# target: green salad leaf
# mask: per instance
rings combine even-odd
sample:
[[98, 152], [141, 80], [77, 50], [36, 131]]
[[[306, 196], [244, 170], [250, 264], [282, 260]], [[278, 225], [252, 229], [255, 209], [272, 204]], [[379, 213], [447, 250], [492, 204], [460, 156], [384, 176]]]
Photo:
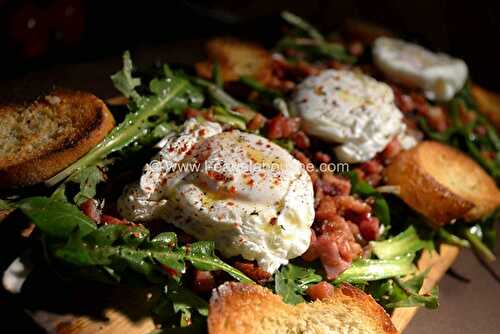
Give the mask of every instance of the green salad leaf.
[[17, 203], [17, 207], [45, 234], [51, 237], [60, 238], [68, 238], [78, 226], [79, 234], [83, 236], [90, 234], [97, 228], [95, 224], [75, 206], [65, 202], [45, 197], [32, 197], [21, 200]]
[[196, 269], [207, 271], [220, 270], [224, 271], [241, 282], [246, 283], [252, 283], [253, 281], [238, 270], [232, 267], [221, 260], [215, 255], [215, 243], [212, 241], [199, 241], [188, 246], [184, 247], [185, 253], [185, 259], [191, 262]]
[[422, 240], [420, 239], [414, 226], [412, 225], [403, 232], [394, 237], [381, 241], [374, 241], [370, 242], [374, 254], [380, 259], [392, 259], [404, 256], [408, 254], [415, 253], [420, 250], [425, 248], [429, 249], [433, 249], [432, 241]]
[[80, 170], [71, 177], [70, 181], [78, 183], [80, 188], [78, 193], [74, 196], [73, 200], [78, 206], [87, 200], [95, 197], [96, 193], [96, 188], [98, 184], [104, 180], [104, 175], [98, 166], [94, 165], [92, 166], [86, 167]]
[[354, 63], [357, 59], [349, 54], [342, 44], [327, 41], [322, 34], [307, 21], [290, 12], [284, 11], [281, 15], [284, 20], [292, 26], [296, 28], [299, 34], [286, 36], [279, 41], [277, 47], [278, 50], [292, 49], [300, 51], [313, 58], [320, 58], [333, 59], [347, 63]]
[[438, 288], [436, 287], [432, 289], [429, 293], [421, 294], [420, 293], [424, 280], [430, 270], [429, 269], [406, 279], [401, 279], [399, 278], [370, 282], [367, 286], [365, 290], [373, 296], [375, 300], [385, 308], [389, 310], [400, 307], [425, 307], [431, 309], [435, 309], [439, 306], [438, 299]]
[[302, 295], [304, 295], [309, 286], [322, 280], [321, 276], [317, 274], [313, 268], [306, 268], [298, 265], [290, 264], [282, 267], [274, 276], [274, 291], [282, 297], [284, 302], [290, 304], [297, 304], [305, 301]]
[[413, 263], [415, 256], [414, 254], [409, 254], [395, 259], [358, 259], [353, 262], [352, 265], [335, 279], [334, 283], [348, 282], [351, 283], [364, 283], [368, 281], [372, 281], [403, 276], [413, 273], [416, 269]]

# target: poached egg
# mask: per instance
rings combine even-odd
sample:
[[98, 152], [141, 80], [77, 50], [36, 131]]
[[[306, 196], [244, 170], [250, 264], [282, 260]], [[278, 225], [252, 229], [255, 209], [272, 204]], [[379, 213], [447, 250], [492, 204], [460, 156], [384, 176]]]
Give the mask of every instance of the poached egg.
[[404, 148], [409, 148], [417, 143], [413, 138], [405, 135], [406, 126], [403, 122], [403, 115], [394, 103], [394, 95], [392, 89], [387, 85], [359, 72], [343, 70], [331, 70], [323, 70], [319, 75], [309, 77], [299, 84], [291, 102], [292, 108], [302, 120], [304, 130], [309, 134], [320, 138], [328, 142], [341, 144], [334, 148], [337, 158], [342, 161], [354, 163], [367, 161], [383, 150], [392, 139], [397, 136]]
[[255, 260], [263, 270], [272, 273], [282, 265], [304, 253], [309, 246], [311, 234], [310, 229], [314, 219], [314, 196], [312, 182], [302, 164], [281, 147], [260, 136], [235, 130], [224, 132], [219, 124], [206, 121], [200, 123], [193, 118], [186, 122], [181, 131], [165, 138], [160, 142], [163, 147], [157, 156], [145, 166], [140, 181], [127, 187], [118, 201], [119, 212], [126, 218], [133, 221], [146, 221], [154, 219], [161, 219], [174, 225], [200, 240], [214, 240], [218, 250], [226, 257], [239, 255], [248, 260]]
[[374, 64], [390, 79], [408, 86], [422, 89], [428, 99], [435, 100], [446, 101], [451, 99], [464, 85], [468, 75], [468, 68], [463, 60], [455, 58], [443, 53], [434, 53], [418, 45], [398, 39], [385, 37], [381, 37], [374, 41], [373, 50]]

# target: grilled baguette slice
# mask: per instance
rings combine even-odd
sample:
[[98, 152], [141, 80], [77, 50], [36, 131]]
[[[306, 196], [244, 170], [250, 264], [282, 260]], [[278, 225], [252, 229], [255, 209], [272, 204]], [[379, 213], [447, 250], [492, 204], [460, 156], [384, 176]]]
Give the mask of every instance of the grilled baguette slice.
[[424, 141], [415, 147], [398, 155], [384, 171], [388, 184], [400, 186], [400, 196], [408, 205], [428, 218], [436, 225], [442, 225], [450, 222], [454, 219], [461, 218], [468, 220], [476, 220], [493, 211], [500, 203], [500, 192], [494, 180], [474, 161], [463, 153], [449, 146], [434, 141]]
[[206, 46], [209, 60], [197, 63], [195, 66], [198, 75], [208, 79], [212, 78], [212, 70], [213, 62], [218, 62], [220, 65], [222, 77], [225, 82], [238, 81], [242, 75], [252, 77], [264, 84], [268, 82], [272, 77], [272, 58], [270, 53], [265, 49], [254, 43], [241, 41], [233, 38], [224, 38], [220, 37], [209, 40]]
[[471, 84], [471, 92], [473, 96], [477, 103], [479, 111], [482, 113], [493, 123], [497, 130], [500, 130], [500, 94], [492, 92], [481, 87], [476, 84]]
[[59, 90], [26, 106], [14, 105], [0, 106], [0, 188], [17, 187], [32, 185], [46, 180], [78, 159], [103, 139], [114, 126], [115, 122], [113, 117], [103, 102], [92, 94], [76, 91], [67, 91]]
[[293, 305], [285, 304], [280, 296], [273, 294], [270, 290], [255, 284], [244, 284], [228, 282], [215, 289], [210, 300], [209, 308], [208, 327], [209, 334], [271, 334], [300, 333], [304, 334], [331, 333], [369, 334], [374, 333], [398, 333], [390, 319], [381, 306], [376, 303], [373, 298], [360, 290], [349, 285], [344, 285], [335, 289], [332, 297], [318, 301]]

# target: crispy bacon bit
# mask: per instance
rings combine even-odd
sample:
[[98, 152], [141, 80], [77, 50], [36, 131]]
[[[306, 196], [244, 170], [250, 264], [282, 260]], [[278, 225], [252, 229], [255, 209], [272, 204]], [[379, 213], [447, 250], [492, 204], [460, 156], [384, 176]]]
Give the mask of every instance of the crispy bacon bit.
[[88, 199], [80, 205], [80, 208], [84, 214], [95, 222], [100, 222], [101, 218], [101, 213], [98, 207], [98, 203], [97, 200], [93, 199]]
[[205, 111], [189, 107], [184, 110], [184, 114], [187, 119], [199, 117], [202, 117], [206, 119], [206, 120], [213, 121], [214, 119], [213, 115], [211, 110], [209, 110]]
[[379, 224], [380, 226], [379, 220], [375, 217], [368, 217], [370, 218], [363, 219], [359, 225], [359, 230], [363, 238], [368, 241], [376, 240], [378, 235], [379, 229]]
[[427, 119], [429, 123], [429, 125], [437, 131], [442, 132], [446, 131], [448, 127], [447, 122], [447, 118], [445, 113], [442, 107], [438, 106], [432, 106], [428, 108], [428, 110]]
[[305, 76], [308, 76], [317, 75], [320, 73], [320, 69], [304, 61], [300, 60], [295, 65], [295, 67], [296, 71]]
[[332, 159], [331, 158], [328, 154], [327, 154], [323, 152], [319, 151], [314, 154], [314, 159], [320, 163], [326, 164], [330, 163]]
[[342, 177], [338, 176], [328, 173], [323, 173], [321, 180], [321, 185], [323, 192], [329, 195], [349, 195], [351, 189], [351, 185], [350, 181]]
[[300, 127], [300, 118], [296, 117], [292, 118], [288, 118], [282, 115], [277, 116], [270, 119], [267, 125], [267, 137], [272, 140], [282, 138], [288, 138], [298, 131]]
[[263, 283], [267, 282], [272, 277], [271, 274], [263, 270], [259, 267], [253, 262], [243, 261], [235, 261], [234, 266], [235, 267], [255, 281], [262, 284]]
[[363, 215], [367, 214], [371, 212], [371, 207], [367, 204], [351, 196], [344, 195], [342, 196], [338, 196], [334, 197], [336, 206], [339, 212], [342, 216], [347, 213], [351, 213], [359, 215]]
[[297, 150], [293, 150], [293, 156], [302, 163], [304, 167], [309, 174], [313, 183], [314, 184], [315, 184], [319, 177], [317, 172], [315, 169], [311, 168], [312, 164], [308, 157], [303, 153]]
[[180, 274], [177, 271], [165, 265], [161, 264], [159, 264], [160, 268], [168, 275], [173, 278], [177, 277]]
[[266, 121], [266, 119], [262, 114], [258, 113], [250, 120], [250, 121], [247, 126], [247, 128], [251, 131], [255, 131], [261, 128], [265, 125]]
[[396, 106], [404, 113], [408, 113], [412, 112], [415, 108], [415, 104], [411, 96], [407, 95], [408, 94], [403, 94], [399, 88], [393, 85], [392, 88], [394, 93], [395, 101]]
[[363, 171], [363, 179], [372, 185], [376, 185], [381, 181], [382, 177], [383, 166], [378, 160], [374, 159], [368, 161], [361, 164], [359, 168]]
[[296, 147], [297, 147], [300, 149], [306, 149], [310, 147], [310, 140], [308, 136], [302, 131], [299, 131], [292, 135], [292, 139]]
[[193, 279], [192, 286], [193, 290], [197, 293], [208, 293], [212, 291], [215, 287], [215, 280], [211, 272], [209, 271], [203, 271], [195, 269], [194, 268], [193, 275]]
[[355, 56], [356, 57], [360, 57], [364, 52], [364, 48], [363, 44], [359, 41], [353, 41], [348, 44], [347, 49], [351, 55]]
[[105, 224], [120, 225], [128, 225], [130, 224], [127, 220], [123, 219], [119, 219], [115, 217], [108, 215], [102, 215], [100, 221]]
[[342, 63], [336, 60], [329, 60], [327, 64], [328, 66], [329, 67], [337, 70], [341, 70], [348, 69], [349, 67], [349, 65]]
[[323, 281], [309, 287], [306, 291], [307, 295], [313, 300], [321, 300], [326, 299], [332, 297], [334, 293], [334, 289], [333, 285], [327, 282]]
[[319, 203], [318, 207], [317, 207], [315, 215], [315, 219], [318, 221], [322, 221], [333, 220], [338, 216], [337, 211], [337, 207], [335, 198], [331, 196], [324, 196]]
[[382, 153], [382, 156], [385, 161], [389, 161], [399, 154], [402, 150], [402, 147], [398, 139], [396, 137], [391, 140]]
[[305, 261], [310, 262], [316, 260], [319, 256], [319, 255], [315, 246], [317, 241], [316, 233], [312, 228], [311, 231], [310, 245], [306, 252], [301, 256]]
[[187, 119], [194, 118], [195, 118], [201, 115], [201, 111], [200, 110], [188, 107], [184, 112], [184, 114]]

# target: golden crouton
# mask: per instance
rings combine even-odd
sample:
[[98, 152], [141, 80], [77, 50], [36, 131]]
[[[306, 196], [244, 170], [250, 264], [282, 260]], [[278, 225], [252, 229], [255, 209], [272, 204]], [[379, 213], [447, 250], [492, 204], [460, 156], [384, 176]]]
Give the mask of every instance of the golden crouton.
[[387, 182], [391, 185], [398, 185], [400, 189], [400, 196], [408, 205], [428, 218], [436, 225], [442, 225], [458, 218], [464, 218], [468, 220], [476, 220], [493, 211], [500, 203], [500, 192], [494, 180], [473, 160], [463, 153], [453, 148], [437, 142], [425, 141], [415, 147], [398, 155], [384, 171]]
[[485, 115], [494, 125], [498, 129], [500, 130], [500, 94], [494, 93], [483, 88], [475, 84], [471, 84], [471, 92], [477, 103], [479, 111]]
[[271, 64], [272, 60], [270, 53], [266, 50], [258, 45], [253, 43], [240, 41], [232, 38], [214, 38], [207, 42], [207, 53], [210, 60], [199, 62], [195, 65], [197, 73], [202, 77], [209, 79], [212, 77], [212, 70], [213, 62], [218, 62], [220, 65], [222, 77], [225, 82], [236, 81], [242, 76], [246, 76], [254, 78], [264, 84], [268, 82], [272, 76]]
[[296, 305], [285, 304], [279, 296], [274, 294], [269, 290], [256, 284], [245, 284], [228, 282], [215, 289], [209, 303], [208, 330], [209, 334], [221, 334], [294, 333], [351, 333], [392, 334], [398, 333], [390, 318], [381, 306], [377, 304], [373, 298], [357, 288], [345, 284], [334, 288], [333, 295], [325, 299]]

